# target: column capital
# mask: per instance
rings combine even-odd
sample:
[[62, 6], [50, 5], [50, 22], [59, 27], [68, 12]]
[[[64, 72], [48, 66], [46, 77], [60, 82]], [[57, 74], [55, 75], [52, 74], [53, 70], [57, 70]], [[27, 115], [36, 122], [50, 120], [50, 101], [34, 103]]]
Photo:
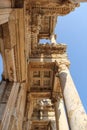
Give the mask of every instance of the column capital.
[[64, 61], [60, 60], [62, 61], [56, 61], [56, 65], [58, 66], [58, 72], [60, 72], [66, 70], [68, 67], [69, 69], [70, 63], [70, 61], [68, 60], [62, 60]]
[[62, 63], [64, 64], [59, 64], [58, 68], [58, 72], [65, 71], [67, 68], [66, 64]]
[[63, 97], [62, 93], [54, 92], [52, 94], [52, 102], [54, 103], [58, 102], [62, 97], [63, 99]]

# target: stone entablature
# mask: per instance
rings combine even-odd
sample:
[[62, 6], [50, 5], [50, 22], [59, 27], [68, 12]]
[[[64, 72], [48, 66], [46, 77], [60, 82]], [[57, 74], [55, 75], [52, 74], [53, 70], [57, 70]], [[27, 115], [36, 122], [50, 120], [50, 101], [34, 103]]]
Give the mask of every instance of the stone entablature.
[[46, 1], [40, 1], [42, 0], [37, 1], [33, 0], [34, 1], [27, 1], [26, 3], [26, 7], [29, 12], [29, 13], [36, 14], [34, 13], [38, 14], [50, 16], [55, 15], [65, 15], [69, 13], [75, 9], [75, 8], [79, 6], [78, 1], [77, 3], [75, 2], [76, 3], [67, 0], [65, 1], [58, 1], [54, 0], [53, 2], [53, 0], [49, 1], [45, 0]]
[[30, 58], [31, 56], [35, 56], [36, 57], [41, 55], [42, 53], [43, 55], [44, 56], [48, 56], [46, 57], [51, 56], [53, 55], [51, 54], [65, 54], [66, 52], [66, 45], [64, 44], [57, 44], [55, 45], [54, 43], [48, 44], [49, 43], [45, 44], [39, 44], [36, 48], [32, 49]]

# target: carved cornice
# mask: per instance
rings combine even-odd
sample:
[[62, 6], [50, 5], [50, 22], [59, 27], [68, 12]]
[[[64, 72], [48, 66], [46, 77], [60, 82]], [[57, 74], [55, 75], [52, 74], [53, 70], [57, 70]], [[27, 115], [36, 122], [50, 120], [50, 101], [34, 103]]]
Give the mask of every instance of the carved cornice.
[[28, 97], [29, 101], [31, 97], [32, 100], [37, 99], [41, 99], [50, 98], [51, 97], [51, 93], [49, 92], [32, 92], [28, 94]]
[[62, 54], [66, 53], [66, 45], [62, 44], [55, 44], [57, 45], [51, 44], [39, 44], [36, 48], [32, 50], [31, 55], [32, 56], [40, 56], [42, 53], [44, 56], [48, 55], [46, 56], [53, 54]]
[[51, 0], [50, 2], [48, 1], [40, 1], [40, 0], [37, 2], [33, 0], [32, 2], [30, 1], [25, 2], [28, 4], [26, 6], [29, 13], [30, 14], [35, 14], [48, 15], [52, 16], [53, 15], [65, 15], [69, 13], [75, 9], [75, 8], [79, 6], [79, 5], [80, 4], [76, 3], [66, 0], [58, 1], [54, 0], [54, 1]]

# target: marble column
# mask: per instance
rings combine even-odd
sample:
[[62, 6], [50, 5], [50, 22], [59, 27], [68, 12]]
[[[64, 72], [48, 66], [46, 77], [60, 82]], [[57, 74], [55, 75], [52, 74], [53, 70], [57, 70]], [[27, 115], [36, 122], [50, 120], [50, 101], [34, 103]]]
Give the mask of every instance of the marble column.
[[64, 104], [63, 98], [61, 98], [56, 102], [55, 103], [55, 112], [56, 120], [56, 124], [57, 130], [69, 130], [69, 126], [68, 123], [65, 109]]
[[53, 120], [49, 121], [52, 123], [50, 123], [51, 127], [51, 130], [57, 130], [56, 127], [56, 122]]
[[61, 64], [57, 67], [59, 67], [59, 76], [62, 89], [64, 98], [67, 111], [69, 122], [71, 130], [87, 130], [87, 116], [84, 109], [79, 96], [74, 84], [69, 71], [66, 65], [64, 63], [62, 64]]
[[55, 118], [56, 126], [56, 130], [59, 130], [59, 117], [58, 106], [58, 102], [57, 101], [54, 103], [55, 107]]
[[56, 39], [56, 35], [54, 34], [52, 34], [50, 38], [52, 44], [57, 44]]

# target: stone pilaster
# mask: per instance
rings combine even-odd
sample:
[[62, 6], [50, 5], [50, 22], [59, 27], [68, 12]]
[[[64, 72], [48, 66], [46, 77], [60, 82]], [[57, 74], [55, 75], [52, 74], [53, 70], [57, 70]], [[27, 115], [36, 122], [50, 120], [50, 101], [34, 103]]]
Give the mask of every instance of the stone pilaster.
[[4, 113], [2, 119], [1, 123], [0, 130], [8, 130], [11, 120], [11, 116], [12, 116], [15, 105], [17, 98], [20, 84], [18, 83], [13, 83], [12, 89], [7, 103]]
[[15, 130], [22, 130], [23, 123], [24, 119], [24, 115], [26, 103], [26, 97], [27, 89], [27, 85], [24, 81], [24, 83], [21, 83], [20, 91], [19, 92], [18, 96], [16, 109], [15, 116], [17, 123], [16, 121], [17, 129]]
[[59, 67], [59, 76], [62, 89], [64, 98], [67, 111], [69, 122], [71, 130], [87, 130], [87, 117], [84, 109], [79, 96], [74, 84], [69, 71], [66, 65], [63, 63], [64, 64], [60, 64]]

